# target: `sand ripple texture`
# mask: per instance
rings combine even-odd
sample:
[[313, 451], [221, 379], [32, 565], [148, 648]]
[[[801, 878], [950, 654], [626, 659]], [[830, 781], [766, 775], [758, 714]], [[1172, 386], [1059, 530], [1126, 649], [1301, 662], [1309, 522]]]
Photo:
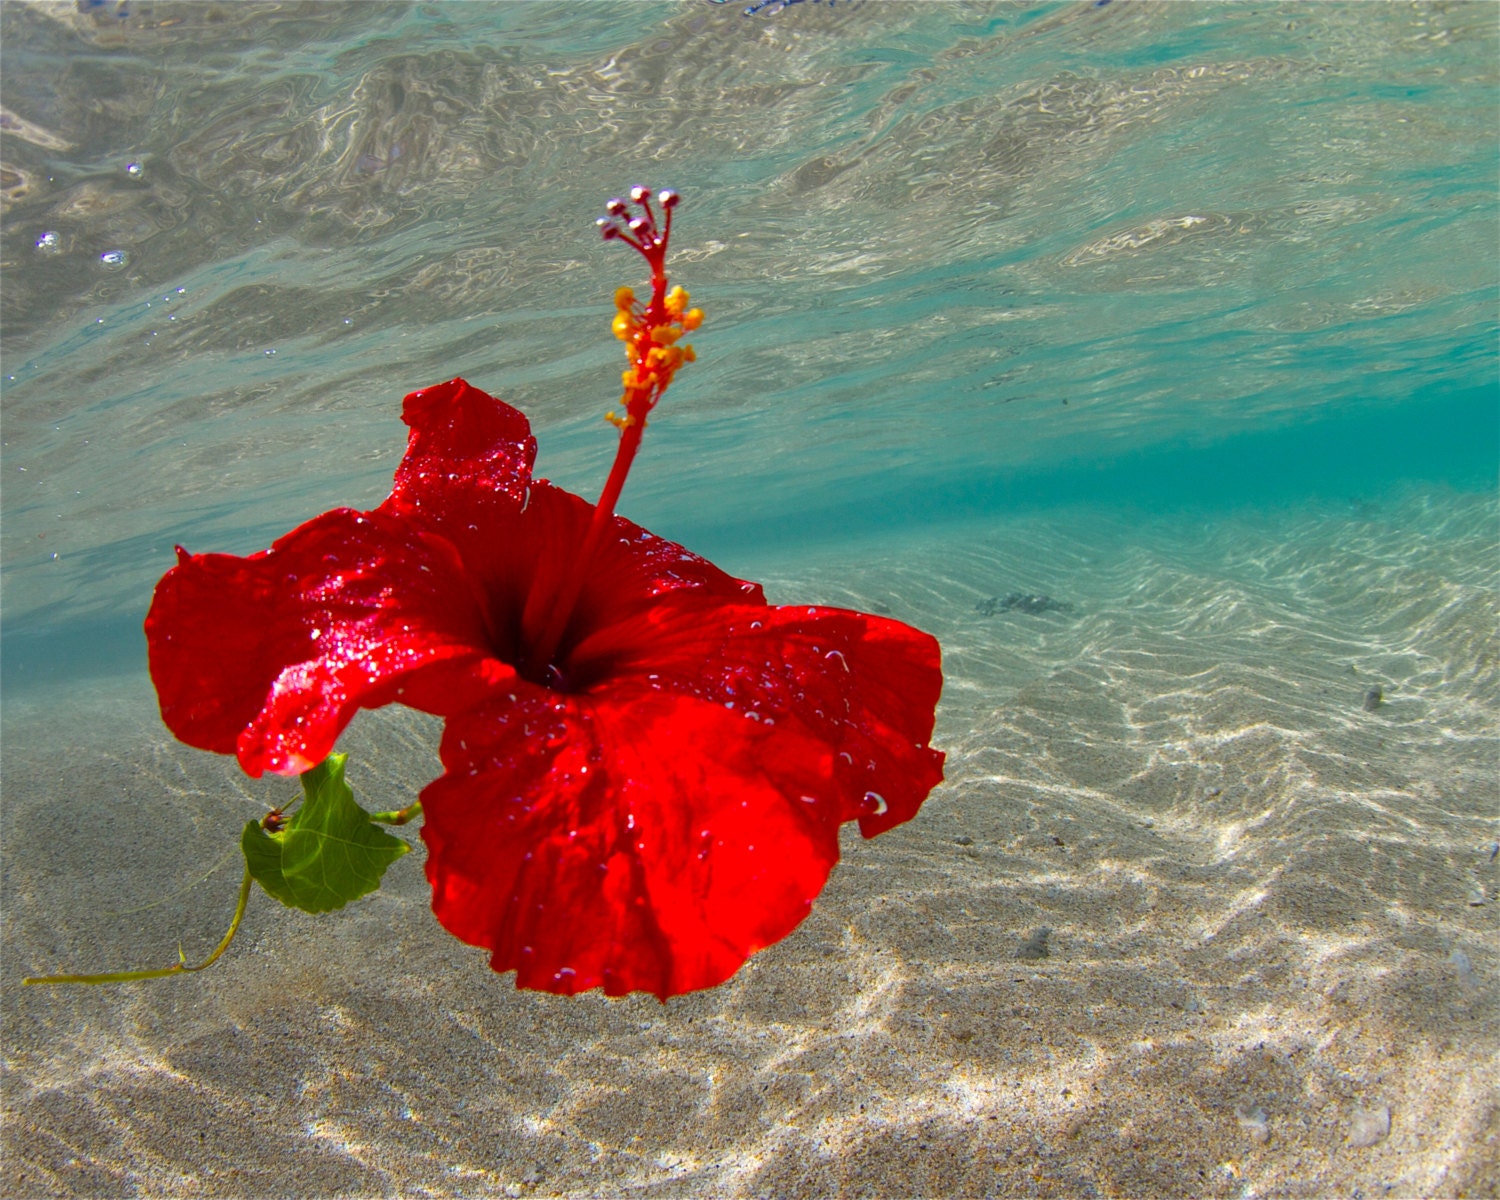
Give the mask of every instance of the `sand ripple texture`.
[[[868, 844], [856, 838], [809, 921], [718, 990], [668, 1002], [522, 995], [434, 925], [414, 854], [380, 894], [333, 920], [287, 913], [259, 897], [229, 958], [204, 976], [104, 990], [18, 990], [26, 971], [171, 962], [179, 936], [190, 959], [218, 937], [233, 901], [237, 826], [287, 791], [164, 740], [140, 679], [11, 701], [5, 710], [4, 1192], [9, 1195], [1256, 1196], [1493, 1195], [1497, 1184], [1496, 700], [1499, 689], [1493, 498], [1409, 496], [1378, 505], [1189, 521], [1076, 513], [996, 522], [732, 568], [768, 573], [774, 597], [882, 608], [940, 634], [950, 678], [938, 726], [950, 776], [914, 823]], [[350, 731], [351, 776], [369, 803], [394, 807], [435, 771], [430, 721], [376, 713]], [[984, 605], [1011, 592], [1049, 595], [1072, 608]]]

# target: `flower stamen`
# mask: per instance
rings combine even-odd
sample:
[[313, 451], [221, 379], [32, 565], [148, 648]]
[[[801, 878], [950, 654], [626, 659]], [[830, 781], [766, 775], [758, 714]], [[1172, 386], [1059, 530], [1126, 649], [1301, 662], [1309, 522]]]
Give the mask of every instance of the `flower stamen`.
[[591, 555], [611, 518], [646, 425], [647, 419], [682, 364], [697, 359], [690, 344], [678, 344], [683, 335], [702, 326], [703, 311], [690, 307], [689, 293], [680, 286], [669, 289], [665, 266], [674, 210], [681, 201], [677, 191], [663, 190], [655, 197], [663, 213], [659, 223], [649, 188], [636, 186], [627, 200], [615, 197], [606, 204], [606, 215], [596, 220], [605, 241], [623, 241], [643, 256], [651, 270], [650, 297], [643, 305], [629, 286], [615, 292], [612, 334], [623, 342], [628, 366], [622, 374], [622, 413], [612, 409], [605, 418], [621, 432], [615, 460], [572, 570], [551, 609], [547, 624], [526, 655], [520, 671], [532, 679], [545, 678], [580, 594]]
[[[651, 297], [643, 306], [628, 286], [615, 293], [616, 314], [612, 323], [612, 333], [624, 343], [630, 367], [622, 374], [624, 418], [611, 413], [607, 418], [623, 431], [632, 428], [643, 429], [649, 412], [654, 408], [682, 363], [695, 360], [690, 346], [676, 347], [683, 334], [699, 327], [704, 317], [700, 309], [689, 309], [690, 296], [680, 285], [668, 291], [665, 264], [673, 212], [681, 199], [675, 191], [664, 190], [656, 197], [664, 215], [659, 225], [648, 188], [638, 186], [631, 191], [629, 201], [619, 198], [608, 201], [605, 215], [596, 222], [606, 240], [620, 240], [636, 249], [646, 260], [651, 272]], [[630, 216], [632, 203], [640, 212]]]

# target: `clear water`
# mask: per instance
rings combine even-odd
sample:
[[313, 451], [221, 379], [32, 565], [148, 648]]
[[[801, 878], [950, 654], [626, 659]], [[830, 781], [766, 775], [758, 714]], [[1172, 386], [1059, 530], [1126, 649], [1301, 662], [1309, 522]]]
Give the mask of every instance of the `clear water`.
[[654, 427], [621, 508], [654, 529], [723, 558], [758, 547], [1079, 502], [1187, 509], [1388, 495], [1405, 484], [1488, 490], [1496, 478], [1496, 11], [1490, 6], [808, 3], [751, 18], [720, 4], [4, 5], [4, 631], [8, 685], [79, 670], [140, 670], [139, 618], [174, 545], [247, 552], [324, 507], [378, 502], [403, 447], [400, 395], [457, 373], [521, 405], [536, 424], [543, 473], [591, 496], [608, 468], [619, 350], [607, 332], [611, 290], [640, 273], [626, 252], [600, 244], [591, 222], [605, 198], [640, 180], [685, 194], [674, 273], [709, 311], [699, 365], [683, 375]]
[[[0, 2], [3, 786], [0, 874], [0, 1192], [11, 1195], [1452, 1195], [1495, 1191], [1493, 1063], [1500, 1048], [1500, 525], [1497, 343], [1500, 9], [1491, 4], [800, 3], [747, 18], [737, 3], [28, 3]], [[373, 897], [330, 919], [253, 903], [231, 954], [202, 976], [113, 990], [16, 988], [25, 973], [159, 965], [214, 946], [233, 906], [236, 832], [293, 786], [174, 743], [155, 712], [140, 623], [174, 546], [248, 553], [325, 508], [379, 503], [404, 447], [403, 393], [461, 374], [531, 415], [543, 473], [591, 497], [609, 468], [621, 357], [608, 329], [616, 286], [641, 281], [637, 260], [593, 229], [604, 200], [638, 182], [682, 191], [673, 270], [709, 318], [648, 435], [620, 509], [790, 601], [891, 612], [940, 638], [946, 676], [936, 735], [948, 774], [915, 821], [847, 852], [805, 924], [719, 989], [659, 1003], [522, 993], [434, 925], [418, 852]], [[341, 743], [369, 808], [399, 808], [437, 773], [435, 722], [394, 708], [359, 716]], [[1063, 610], [1004, 608], [1007, 593], [1049, 593]], [[1039, 927], [1053, 930], [1048, 960], [1016, 957]]]

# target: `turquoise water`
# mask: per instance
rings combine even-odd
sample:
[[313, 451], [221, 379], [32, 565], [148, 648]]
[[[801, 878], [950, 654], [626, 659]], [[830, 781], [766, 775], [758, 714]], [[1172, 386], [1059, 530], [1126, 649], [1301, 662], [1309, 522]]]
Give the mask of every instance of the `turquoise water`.
[[612, 288], [641, 274], [625, 250], [599, 244], [592, 222], [604, 199], [639, 181], [684, 193], [673, 272], [710, 314], [698, 350], [653, 427], [621, 511], [728, 563], [759, 548], [1085, 501], [1115, 508], [1210, 510], [1321, 499], [1373, 503], [1406, 487], [1492, 490], [1500, 457], [1496, 394], [1497, 9], [1490, 5], [1163, 5], [801, 4], [772, 15], [712, 4], [4, 5], [4, 666], [8, 686], [90, 670], [140, 670], [139, 620], [174, 545], [249, 552], [318, 510], [379, 501], [404, 444], [402, 393], [459, 374], [525, 408], [541, 441], [540, 472], [593, 496], [614, 444], [600, 417], [616, 397], [618, 348], [607, 332]]

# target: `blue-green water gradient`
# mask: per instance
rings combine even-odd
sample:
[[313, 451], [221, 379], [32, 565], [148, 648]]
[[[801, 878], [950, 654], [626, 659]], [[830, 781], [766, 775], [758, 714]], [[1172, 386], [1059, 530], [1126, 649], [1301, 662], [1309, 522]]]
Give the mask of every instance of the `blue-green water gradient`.
[[402, 393], [459, 374], [525, 408], [541, 441], [540, 472], [592, 497], [614, 449], [602, 415], [617, 395], [618, 346], [608, 335], [611, 291], [640, 267], [592, 229], [603, 200], [639, 181], [684, 193], [673, 271], [709, 313], [698, 351], [653, 424], [621, 511], [735, 567], [766, 548], [1069, 504], [1205, 511], [1329, 498], [1368, 505], [1412, 487], [1491, 491], [1497, 479], [1497, 60], [1500, 14], [1492, 5], [1162, 5], [1120, 0], [1112, 4], [804, 4], [759, 18], [708, 3], [4, 6], [3, 570], [5, 684], [142, 667], [141, 618], [174, 545], [249, 553], [324, 508], [378, 503], [403, 448]]

